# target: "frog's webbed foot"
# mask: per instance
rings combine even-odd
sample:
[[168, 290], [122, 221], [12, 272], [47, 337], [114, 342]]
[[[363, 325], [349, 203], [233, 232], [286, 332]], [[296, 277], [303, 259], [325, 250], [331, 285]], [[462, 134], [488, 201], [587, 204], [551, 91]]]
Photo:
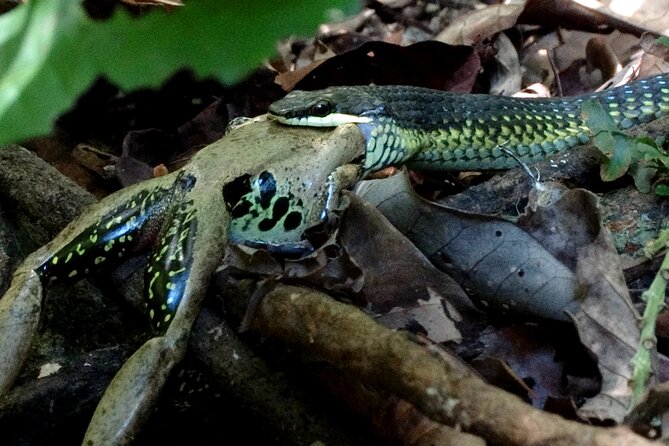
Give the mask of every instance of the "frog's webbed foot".
[[[358, 180], [361, 174], [361, 170], [360, 166], [353, 164], [345, 164], [336, 168], [327, 178], [327, 186], [328, 190], [326, 203], [324, 208], [327, 214], [326, 218], [331, 219], [333, 213], [340, 205], [341, 190], [350, 189]], [[330, 221], [329, 224], [334, 225], [335, 221]]]
[[150, 235], [151, 225], [160, 219], [165, 201], [169, 196], [174, 179], [163, 178], [115, 193], [91, 208], [59, 234], [51, 243], [29, 255], [14, 274], [10, 287], [0, 301], [0, 394], [10, 388], [28, 354], [40, 318], [42, 302], [42, 284], [58, 279], [74, 280], [82, 278], [92, 270], [115, 263], [139, 249]]
[[[149, 315], [157, 334], [136, 351], [115, 376], [98, 405], [82, 444], [124, 444], [130, 441], [141, 426], [175, 364], [180, 362], [186, 350], [188, 334], [197, 315], [210, 277], [220, 260], [227, 240], [227, 214], [223, 211], [212, 211], [209, 206], [195, 205], [190, 201], [181, 203], [166, 216], [161, 233], [150, 257], [145, 276], [145, 294]], [[207, 209], [207, 218], [198, 218], [198, 209]]]

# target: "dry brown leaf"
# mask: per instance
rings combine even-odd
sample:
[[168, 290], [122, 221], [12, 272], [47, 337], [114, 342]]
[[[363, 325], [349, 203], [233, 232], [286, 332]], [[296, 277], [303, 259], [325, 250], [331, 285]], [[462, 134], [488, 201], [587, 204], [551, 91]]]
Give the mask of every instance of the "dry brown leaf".
[[467, 298], [463, 291], [450, 277], [434, 268], [430, 262], [398, 231], [384, 218], [376, 208], [351, 195], [351, 202], [341, 228], [341, 239], [342, 247], [364, 274], [364, 283], [361, 292], [370, 311], [380, 316], [379, 321], [392, 328], [406, 328], [421, 332], [434, 342], [442, 342], [460, 340], [461, 336], [453, 321], [460, 321], [460, 316], [453, 305], [459, 306], [466, 305]]
[[275, 82], [285, 91], [290, 91], [295, 88], [295, 85], [307, 75], [328, 59], [337, 55], [326, 46], [317, 41], [309, 47], [310, 51], [301, 51], [297, 59], [293, 63], [287, 64], [287, 68], [292, 68], [279, 73], [275, 78]]
[[309, 73], [316, 68], [326, 60], [321, 58], [321, 60], [317, 60], [305, 66], [296, 69], [291, 71], [286, 71], [277, 75], [275, 79], [275, 83], [281, 86], [284, 91], [290, 91], [295, 88], [295, 85], [301, 80]]
[[494, 5], [462, 15], [456, 20], [434, 37], [434, 40], [453, 45], [471, 45], [477, 43], [497, 33], [512, 27], [517, 22], [518, 18], [524, 9], [524, 1], [512, 4], [504, 4]]
[[[631, 388], [629, 384], [632, 374], [632, 360], [639, 342], [638, 314], [632, 304], [624, 279], [619, 257], [613, 246], [609, 232], [601, 224], [601, 217], [594, 194], [581, 189], [575, 189], [560, 195], [554, 192], [551, 197], [558, 197], [549, 204], [532, 206], [526, 215], [518, 219], [519, 223], [534, 235], [558, 258], [573, 269], [586, 293], [580, 310], [574, 313], [573, 318], [582, 343], [595, 355], [602, 378], [602, 386], [599, 394], [585, 403], [579, 410], [579, 414], [586, 419], [622, 421], [631, 409]], [[545, 184], [544, 188], [549, 189], [553, 186]]]
[[568, 268], [549, 253], [530, 235], [510, 222], [499, 218], [463, 212], [426, 202], [417, 197], [410, 188], [403, 174], [384, 180], [366, 181], [356, 189], [367, 201], [378, 206], [382, 213], [420, 249], [438, 268], [452, 276], [480, 306], [498, 315], [517, 314], [568, 321], [568, 314], [578, 311], [581, 291], [574, 275]]
[[596, 86], [600, 85], [605, 81], [611, 78], [623, 69], [621, 64], [613, 49], [607, 41], [600, 36], [589, 39], [586, 45], [586, 64], [585, 71], [590, 79], [590, 85]]
[[[472, 364], [488, 381], [497, 385], [501, 379], [509, 384], [502, 387], [517, 394], [522, 397], [531, 401], [533, 406], [543, 408], [549, 397], [564, 396], [562, 379], [564, 370], [564, 360], [556, 354], [556, 350], [544, 329], [534, 324], [515, 324], [510, 326], [498, 327], [489, 327], [481, 333], [479, 340], [483, 345], [481, 358], [487, 358], [503, 361], [509, 370], [492, 376], [492, 371], [485, 372], [476, 363]], [[515, 380], [523, 384], [525, 389], [518, 389], [519, 384], [514, 384]], [[527, 383], [532, 383], [531, 388], [527, 388]], [[518, 390], [513, 391], [511, 385]]]
[[521, 89], [522, 83], [522, 77], [520, 64], [518, 54], [515, 47], [509, 38], [503, 32], [496, 37], [493, 46], [497, 51], [494, 57], [496, 63], [490, 75], [490, 94], [501, 95], [509, 95], [516, 92]]

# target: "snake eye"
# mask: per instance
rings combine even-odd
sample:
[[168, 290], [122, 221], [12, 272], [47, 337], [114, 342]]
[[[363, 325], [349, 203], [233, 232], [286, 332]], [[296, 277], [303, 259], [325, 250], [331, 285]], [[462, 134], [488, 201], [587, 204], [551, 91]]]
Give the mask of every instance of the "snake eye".
[[309, 115], [321, 117], [328, 115], [331, 111], [331, 104], [327, 101], [322, 100], [316, 103], [310, 107], [309, 111]]

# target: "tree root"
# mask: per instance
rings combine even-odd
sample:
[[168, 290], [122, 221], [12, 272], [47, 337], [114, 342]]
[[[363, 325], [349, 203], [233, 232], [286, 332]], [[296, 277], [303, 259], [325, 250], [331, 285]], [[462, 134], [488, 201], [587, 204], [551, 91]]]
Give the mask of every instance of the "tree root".
[[566, 420], [558, 416], [531, 407], [515, 396], [484, 382], [477, 376], [462, 369], [457, 361], [436, 353], [410, 340], [404, 333], [388, 330], [354, 307], [334, 301], [326, 295], [309, 289], [279, 284], [267, 293], [255, 312], [249, 328], [258, 334], [271, 337], [302, 350], [316, 360], [325, 361], [365, 382], [377, 386], [410, 402], [433, 420], [479, 436], [494, 443], [507, 445], [634, 446], [658, 444], [637, 435], [625, 427], [601, 428]]

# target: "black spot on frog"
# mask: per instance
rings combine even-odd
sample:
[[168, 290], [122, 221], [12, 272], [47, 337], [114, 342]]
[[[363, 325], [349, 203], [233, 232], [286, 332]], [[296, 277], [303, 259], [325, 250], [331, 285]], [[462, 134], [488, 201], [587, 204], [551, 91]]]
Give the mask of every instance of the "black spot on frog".
[[282, 196], [277, 198], [272, 208], [272, 217], [261, 220], [258, 225], [258, 229], [263, 232], [271, 230], [287, 213], [290, 206], [290, 202], [288, 197]]
[[276, 181], [273, 175], [267, 171], [263, 171], [258, 177], [258, 187], [260, 195], [259, 198], [259, 203], [263, 209], [267, 209], [270, 205], [272, 200], [276, 193]]
[[302, 221], [302, 213], [297, 211], [291, 211], [286, 217], [283, 224], [286, 231], [290, 231], [298, 228]]
[[252, 203], [248, 199], [248, 197], [252, 191], [250, 180], [250, 175], [246, 174], [239, 177], [227, 184], [223, 188], [223, 195], [226, 205], [230, 211], [232, 218], [240, 218], [249, 213], [252, 207]]

